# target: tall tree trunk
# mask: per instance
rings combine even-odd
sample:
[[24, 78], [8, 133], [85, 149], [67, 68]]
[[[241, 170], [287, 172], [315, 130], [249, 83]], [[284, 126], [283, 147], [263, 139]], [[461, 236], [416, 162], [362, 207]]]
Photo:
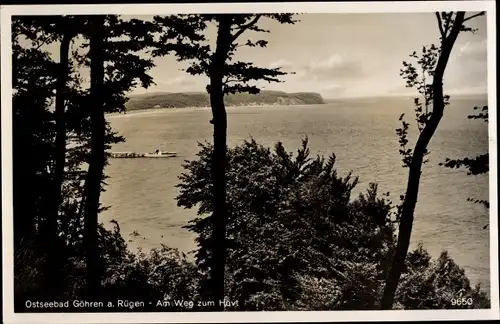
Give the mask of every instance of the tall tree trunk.
[[71, 39], [69, 35], [64, 35], [61, 41], [60, 48], [60, 65], [59, 63], [60, 73], [58, 79], [57, 92], [55, 106], [56, 134], [55, 147], [56, 152], [55, 157], [54, 184], [54, 201], [52, 215], [50, 222], [50, 229], [56, 230], [57, 224], [57, 218], [60, 205], [62, 201], [62, 190], [66, 153], [66, 134], [65, 111], [66, 88], [69, 77], [69, 50]]
[[25, 154], [26, 147], [31, 147], [27, 141], [15, 141], [13, 145], [21, 147], [13, 147], [14, 154], [13, 165], [13, 196], [14, 218], [13, 222], [14, 228], [14, 254], [20, 253], [25, 246], [33, 241], [36, 235], [36, 195], [33, 188], [36, 183], [35, 171], [30, 159]]
[[465, 12], [458, 12], [456, 16], [452, 29], [447, 37], [443, 37], [441, 50], [436, 67], [432, 86], [433, 92], [433, 110], [431, 115], [424, 128], [420, 134], [415, 147], [410, 166], [406, 194], [403, 203], [396, 250], [393, 258], [392, 265], [387, 278], [381, 305], [384, 310], [392, 308], [396, 291], [410, 244], [415, 208], [417, 203], [421, 172], [424, 156], [428, 145], [436, 130], [443, 115], [444, 109], [443, 77], [452, 49], [464, 22]]
[[104, 80], [104, 54], [103, 49], [104, 43], [102, 32], [104, 21], [104, 16], [91, 16], [90, 20], [90, 44], [89, 49], [91, 82], [90, 89], [90, 101], [91, 137], [89, 163], [85, 186], [84, 236], [84, 242], [86, 258], [87, 274], [87, 289], [88, 297], [94, 300], [99, 298], [99, 293], [101, 284], [100, 257], [98, 249], [98, 214], [101, 184], [105, 162], [105, 128], [104, 105], [102, 91]]
[[47, 253], [49, 269], [49, 282], [50, 291], [57, 295], [61, 282], [59, 273], [61, 257], [57, 242], [58, 236], [57, 223], [59, 210], [62, 200], [62, 190], [66, 153], [66, 136], [65, 113], [65, 99], [67, 82], [69, 77], [69, 50], [71, 39], [70, 35], [63, 35], [60, 46], [60, 58], [59, 71], [55, 107], [55, 121], [56, 128], [55, 151], [55, 161], [53, 185], [52, 196], [52, 201], [48, 215], [46, 231], [46, 238], [48, 241], [48, 249]]
[[210, 274], [211, 284], [211, 297], [215, 302], [217, 311], [224, 308], [219, 305], [219, 301], [224, 299], [224, 289], [225, 271], [226, 251], [227, 247], [226, 240], [226, 228], [228, 220], [228, 210], [226, 202], [226, 189], [227, 181], [226, 177], [227, 159], [227, 116], [224, 103], [223, 80], [225, 64], [231, 41], [231, 24], [230, 17], [222, 14], [218, 19], [219, 24], [218, 28], [217, 47], [212, 59], [210, 77], [210, 100], [213, 118], [213, 133], [214, 147], [211, 166], [213, 186], [212, 191], [212, 195], [214, 210], [212, 221], [213, 230], [211, 239], [212, 249], [211, 270]]

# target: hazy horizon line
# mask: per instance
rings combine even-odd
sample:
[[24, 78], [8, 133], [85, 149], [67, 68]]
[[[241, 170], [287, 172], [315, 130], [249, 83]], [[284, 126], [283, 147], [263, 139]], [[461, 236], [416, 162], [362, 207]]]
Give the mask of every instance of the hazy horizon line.
[[[417, 94], [403, 93], [397, 93], [375, 94], [352, 96], [339, 96], [335, 97], [325, 96], [318, 92], [312, 91], [289, 92], [282, 90], [261, 89], [261, 91], [278, 92], [282, 92], [286, 94], [309, 93], [313, 93], [318, 94], [325, 100], [349, 99], [368, 98], [383, 98], [406, 97], [415, 97]], [[147, 92], [136, 94], [130, 94], [128, 98], [138, 97], [151, 95], [158, 94], [209, 94], [205, 91], [189, 90], [191, 91], [155, 91]], [[447, 95], [454, 96], [465, 97], [484, 96], [488, 96], [488, 92], [463, 92], [457, 93], [451, 92]]]

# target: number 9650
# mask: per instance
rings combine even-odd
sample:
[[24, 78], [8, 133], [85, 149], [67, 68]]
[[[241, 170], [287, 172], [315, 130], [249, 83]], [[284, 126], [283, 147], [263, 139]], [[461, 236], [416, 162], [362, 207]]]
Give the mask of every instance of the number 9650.
[[450, 300], [452, 301], [451, 302], [452, 306], [471, 306], [473, 303], [473, 299], [471, 298], [454, 298]]

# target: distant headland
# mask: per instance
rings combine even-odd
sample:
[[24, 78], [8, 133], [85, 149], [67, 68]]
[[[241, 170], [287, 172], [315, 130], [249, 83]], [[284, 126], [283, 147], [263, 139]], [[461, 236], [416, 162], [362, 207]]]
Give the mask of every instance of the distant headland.
[[[137, 95], [130, 97], [126, 105], [127, 111], [166, 108], [206, 107], [210, 106], [209, 97], [207, 93], [201, 92], [184, 92], [180, 93], [158, 92], [153, 93]], [[290, 93], [279, 91], [262, 90], [259, 94], [251, 94], [243, 93], [226, 95], [225, 100], [226, 106], [251, 106], [284, 105], [302, 105], [325, 104], [325, 101], [319, 93], [308, 92]]]

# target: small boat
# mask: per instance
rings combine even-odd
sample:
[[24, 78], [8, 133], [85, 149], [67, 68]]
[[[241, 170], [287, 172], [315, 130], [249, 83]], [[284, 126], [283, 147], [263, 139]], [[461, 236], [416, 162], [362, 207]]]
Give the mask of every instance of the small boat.
[[175, 152], [162, 152], [160, 153], [146, 153], [145, 152], [144, 157], [153, 158], [159, 158], [172, 157], [176, 157], [177, 155], [177, 153]]
[[176, 157], [178, 153], [174, 152], [164, 152], [160, 150], [156, 150], [155, 152], [151, 153], [147, 153], [125, 152], [111, 152], [110, 155], [111, 158], [165, 158]]

